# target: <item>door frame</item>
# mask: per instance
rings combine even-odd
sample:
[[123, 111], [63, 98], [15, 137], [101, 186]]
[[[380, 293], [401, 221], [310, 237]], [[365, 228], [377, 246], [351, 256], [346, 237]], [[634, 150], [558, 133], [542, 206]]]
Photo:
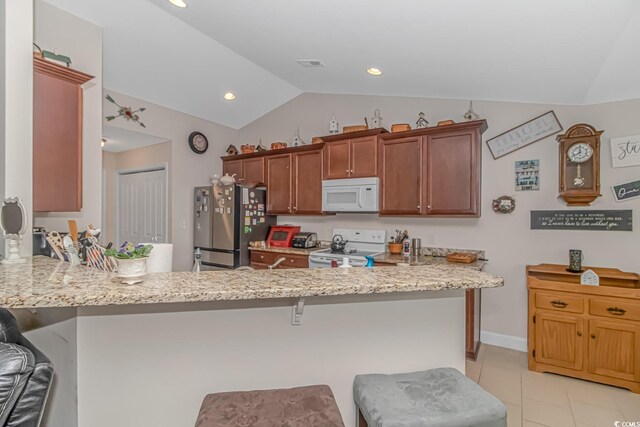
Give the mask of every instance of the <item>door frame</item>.
[[120, 217], [119, 216], [120, 201], [119, 197], [120, 177], [123, 175], [127, 175], [139, 173], [158, 171], [164, 171], [165, 187], [165, 222], [164, 226], [167, 239], [167, 243], [171, 243], [169, 237], [169, 206], [170, 202], [169, 197], [169, 165], [167, 161], [150, 165], [144, 167], [136, 168], [121, 169], [115, 170], [116, 177], [115, 184], [115, 232], [114, 245], [119, 246]]

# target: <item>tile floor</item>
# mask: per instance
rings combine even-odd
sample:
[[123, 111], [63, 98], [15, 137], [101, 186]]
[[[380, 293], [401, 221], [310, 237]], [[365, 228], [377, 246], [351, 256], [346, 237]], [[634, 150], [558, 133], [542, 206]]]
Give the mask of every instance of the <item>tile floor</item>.
[[640, 426], [640, 394], [634, 394], [627, 390], [547, 373], [535, 373], [527, 370], [527, 353], [482, 344], [477, 361], [467, 361], [467, 376], [477, 382], [485, 389], [504, 402], [508, 412], [508, 427], [616, 427], [614, 421], [627, 421], [636, 422], [635, 426]]

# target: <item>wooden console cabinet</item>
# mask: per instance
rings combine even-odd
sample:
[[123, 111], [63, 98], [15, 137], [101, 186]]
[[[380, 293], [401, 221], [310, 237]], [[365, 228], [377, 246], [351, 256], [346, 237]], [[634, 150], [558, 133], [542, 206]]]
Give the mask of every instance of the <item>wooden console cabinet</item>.
[[600, 286], [580, 285], [580, 275], [566, 271], [566, 266], [546, 264], [527, 267], [528, 305], [528, 364], [531, 371], [550, 372], [621, 387], [640, 394], [640, 275], [633, 273], [628, 273], [613, 269], [584, 267], [594, 270], [600, 277]]
[[38, 58], [34, 58], [33, 107], [33, 210], [37, 212], [79, 212], [82, 208], [82, 151], [83, 91], [81, 85], [91, 80], [93, 76]]

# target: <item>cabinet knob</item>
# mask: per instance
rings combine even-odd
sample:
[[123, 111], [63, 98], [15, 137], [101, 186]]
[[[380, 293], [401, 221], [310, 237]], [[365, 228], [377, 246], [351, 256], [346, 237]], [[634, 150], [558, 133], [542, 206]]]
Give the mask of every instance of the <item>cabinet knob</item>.
[[581, 337], [583, 335], [581, 331], [578, 331], [577, 334], [577, 336]]
[[297, 206], [293, 206], [295, 207], [292, 209], [297, 210]]
[[353, 168], [351, 171], [350, 169], [350, 173], [353, 174], [354, 172]]
[[592, 339], [596, 339], [596, 335], [595, 334], [591, 334], [590, 336]]
[[421, 208], [420, 204], [419, 206], [418, 204], [417, 209], [420, 210]]
[[431, 209], [431, 205], [427, 205], [427, 208], [430, 209]]

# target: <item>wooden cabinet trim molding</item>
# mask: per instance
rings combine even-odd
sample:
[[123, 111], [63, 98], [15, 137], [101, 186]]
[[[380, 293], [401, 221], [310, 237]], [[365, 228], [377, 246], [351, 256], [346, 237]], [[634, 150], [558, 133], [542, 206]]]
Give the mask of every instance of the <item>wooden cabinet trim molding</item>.
[[480, 135], [482, 135], [488, 128], [486, 120], [479, 120], [477, 121], [464, 122], [443, 126], [437, 126], [400, 132], [382, 134], [378, 137], [382, 140], [392, 140], [410, 137], [422, 136], [447, 132], [454, 132], [473, 129], [479, 129]]
[[343, 140], [354, 139], [371, 136], [376, 136], [390, 133], [384, 128], [377, 128], [373, 129], [355, 132], [346, 133], [323, 136], [321, 139], [324, 143]]
[[66, 67], [38, 57], [34, 57], [34, 72], [47, 75], [79, 85], [81, 85], [89, 81], [95, 77], [71, 68]]

